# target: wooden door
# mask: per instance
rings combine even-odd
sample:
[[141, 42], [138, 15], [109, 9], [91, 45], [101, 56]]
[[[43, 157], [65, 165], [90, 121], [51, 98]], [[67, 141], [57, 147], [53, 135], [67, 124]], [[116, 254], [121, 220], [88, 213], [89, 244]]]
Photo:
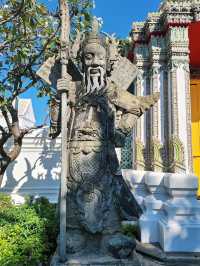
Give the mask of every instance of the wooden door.
[[191, 80], [191, 97], [192, 117], [192, 146], [193, 162], [193, 166], [194, 172], [199, 178], [199, 183], [197, 195], [200, 197], [200, 79], [198, 80]]

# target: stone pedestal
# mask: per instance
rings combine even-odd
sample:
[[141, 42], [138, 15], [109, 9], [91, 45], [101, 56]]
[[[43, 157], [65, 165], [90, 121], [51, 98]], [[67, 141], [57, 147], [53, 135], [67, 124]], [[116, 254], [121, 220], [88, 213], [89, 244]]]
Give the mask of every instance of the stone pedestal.
[[139, 224], [141, 229], [141, 242], [144, 243], [152, 243], [159, 242], [158, 222], [161, 218], [159, 211], [162, 206], [163, 202], [154, 198], [154, 196], [148, 196], [145, 200], [144, 205], [146, 210], [139, 220]]
[[141, 264], [138, 259], [136, 254], [133, 255], [133, 258], [128, 259], [124, 260], [125, 259], [120, 260], [116, 259], [113, 258], [108, 256], [104, 256], [100, 254], [84, 254], [86, 255], [75, 256], [77, 257], [69, 256], [66, 262], [64, 263], [59, 262], [59, 258], [56, 254], [53, 258], [51, 262], [50, 266], [141, 266]]
[[145, 183], [145, 176], [146, 172], [144, 171], [137, 171], [130, 169], [124, 169], [123, 171], [122, 169], [122, 174], [129, 187], [134, 195], [134, 196], [141, 207], [143, 208], [143, 202], [145, 197], [149, 194]]
[[176, 174], [172, 174], [165, 177], [164, 184], [171, 198], [165, 202], [163, 206], [164, 216], [160, 219], [159, 223], [160, 241], [159, 240], [161, 246], [165, 252], [200, 252], [200, 202], [196, 200], [197, 181], [197, 177], [192, 175]]
[[164, 173], [148, 172], [146, 172], [145, 177], [145, 183], [149, 194], [144, 200], [144, 208], [145, 210], [142, 216], [140, 217], [139, 222], [141, 229], [141, 242], [144, 243], [152, 243], [159, 242], [158, 222], [162, 217], [163, 214], [160, 211], [167, 197], [164, 188]]
[[165, 217], [164, 215], [159, 222], [160, 240], [160, 244], [162, 248], [165, 252], [200, 252], [200, 204], [197, 200], [193, 199], [185, 199], [181, 198], [179, 199], [174, 199], [164, 204]]
[[128, 172], [124, 171], [123, 172], [124, 177], [131, 186], [132, 192], [137, 200], [142, 203], [143, 213], [139, 220], [139, 222], [141, 233], [141, 243], [153, 243], [157, 242], [165, 252], [193, 252], [195, 253], [200, 252], [200, 201], [196, 201], [196, 195], [198, 180], [196, 176], [189, 174], [158, 173], [154, 172], [142, 172], [128, 170]]
[[159, 242], [158, 222], [161, 218], [163, 214], [160, 211], [163, 205], [167, 198], [166, 192], [164, 188], [164, 173], [149, 172], [145, 171], [123, 170], [123, 175], [126, 181], [131, 188], [131, 190], [139, 204], [142, 205], [143, 213], [139, 220], [139, 223], [141, 231], [141, 243], [150, 243]]

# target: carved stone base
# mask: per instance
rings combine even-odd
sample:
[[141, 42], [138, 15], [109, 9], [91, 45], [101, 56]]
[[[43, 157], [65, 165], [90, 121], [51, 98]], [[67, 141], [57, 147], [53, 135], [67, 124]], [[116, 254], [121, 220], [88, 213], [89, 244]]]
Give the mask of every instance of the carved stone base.
[[89, 254], [86, 254], [78, 256], [72, 256], [70, 255], [65, 263], [63, 263], [59, 262], [59, 258], [58, 255], [55, 255], [52, 260], [50, 266], [141, 266], [141, 264], [138, 259], [136, 254], [134, 254], [133, 258], [127, 259], [123, 259], [121, 260], [115, 259], [109, 256], [103, 255], [96, 253], [97, 254], [93, 254], [87, 253]]

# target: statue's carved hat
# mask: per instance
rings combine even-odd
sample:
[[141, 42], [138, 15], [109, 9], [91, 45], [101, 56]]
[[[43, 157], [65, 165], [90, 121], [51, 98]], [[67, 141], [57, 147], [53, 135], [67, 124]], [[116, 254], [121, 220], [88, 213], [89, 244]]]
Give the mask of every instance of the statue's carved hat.
[[83, 56], [85, 49], [87, 45], [98, 45], [103, 47], [106, 51], [106, 56], [108, 72], [110, 68], [110, 61], [116, 61], [118, 60], [120, 55], [119, 53], [118, 46], [119, 44], [114, 35], [111, 36], [104, 32], [100, 33], [100, 25], [98, 19], [94, 17], [92, 22], [91, 31], [86, 32], [83, 36], [80, 32], [79, 32], [72, 46], [72, 54], [73, 58], [80, 58], [80, 62], [83, 62]]
[[90, 44], [99, 44], [105, 47], [105, 42], [104, 38], [100, 35], [100, 27], [98, 19], [95, 17], [94, 16], [92, 24], [92, 28], [91, 31], [87, 32], [86, 36], [85, 37], [85, 45]]

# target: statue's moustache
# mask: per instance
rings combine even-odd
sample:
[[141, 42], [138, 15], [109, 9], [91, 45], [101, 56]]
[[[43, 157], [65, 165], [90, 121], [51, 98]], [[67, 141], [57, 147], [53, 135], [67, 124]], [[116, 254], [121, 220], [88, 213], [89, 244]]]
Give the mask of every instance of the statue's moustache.
[[103, 74], [104, 70], [103, 67], [99, 66], [97, 67], [88, 67], [87, 72], [87, 76], [99, 75]]

